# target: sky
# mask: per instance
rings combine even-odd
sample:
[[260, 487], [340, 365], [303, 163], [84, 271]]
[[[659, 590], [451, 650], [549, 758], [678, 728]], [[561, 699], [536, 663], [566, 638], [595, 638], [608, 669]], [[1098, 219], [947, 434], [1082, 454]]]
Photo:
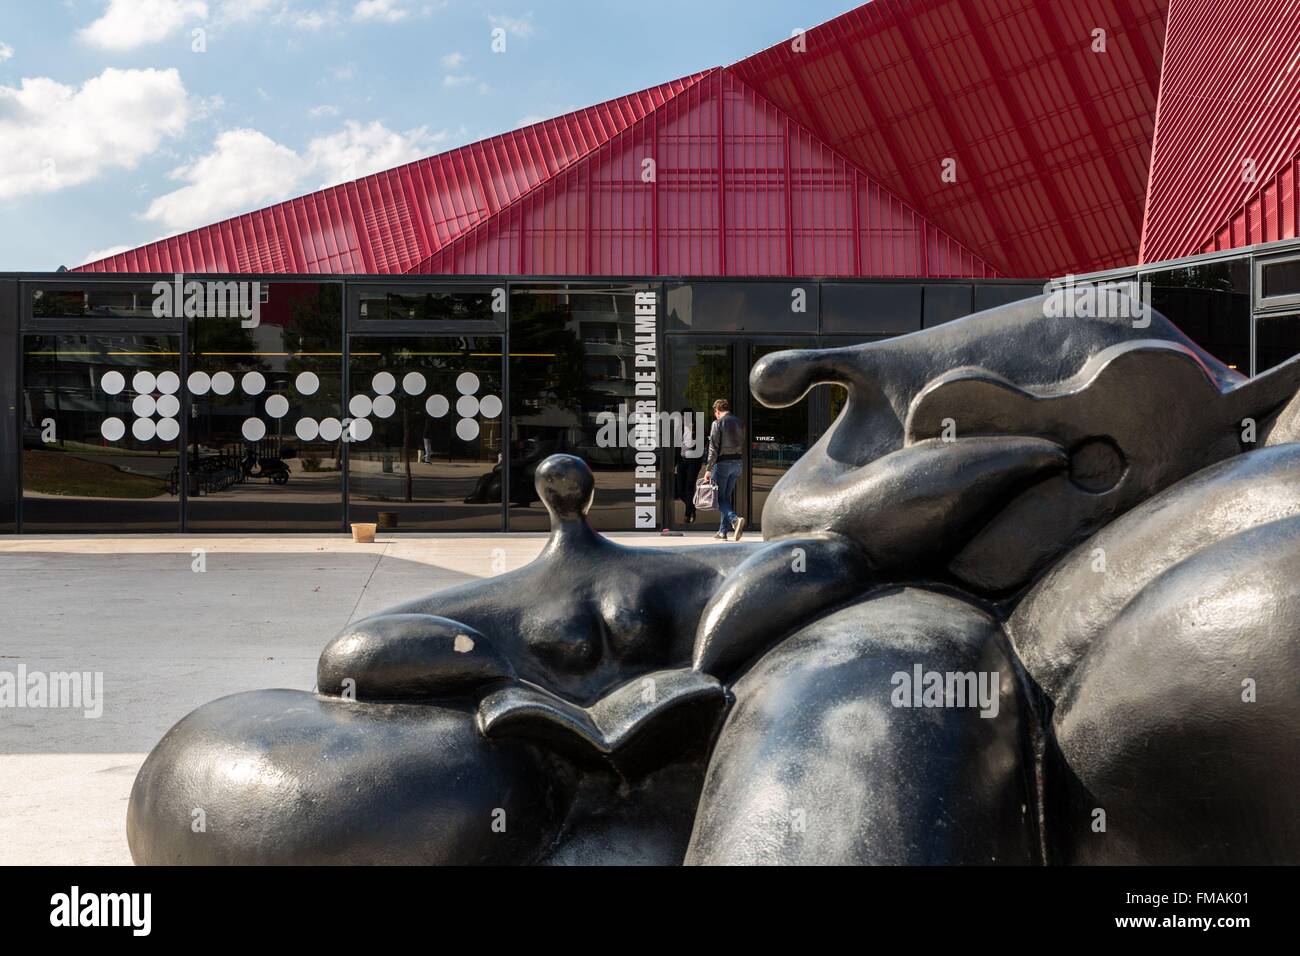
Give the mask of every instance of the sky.
[[0, 271], [45, 271], [75, 265], [715, 66], [725, 65], [853, 8], [853, 0], [410, 0], [0, 0]]

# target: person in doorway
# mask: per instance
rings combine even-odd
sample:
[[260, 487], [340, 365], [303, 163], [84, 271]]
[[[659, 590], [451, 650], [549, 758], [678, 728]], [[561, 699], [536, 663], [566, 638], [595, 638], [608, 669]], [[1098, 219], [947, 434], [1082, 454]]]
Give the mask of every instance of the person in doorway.
[[715, 538], [725, 540], [734, 530], [734, 540], [741, 540], [746, 520], [734, 511], [735, 496], [741, 469], [744, 434], [743, 426], [731, 411], [729, 400], [719, 398], [713, 402], [714, 421], [709, 434], [708, 455], [703, 476], [705, 482], [712, 480], [718, 487], [718, 506], [721, 513], [720, 526]]
[[682, 427], [681, 444], [676, 450], [676, 459], [674, 472], [675, 486], [675, 497], [684, 503], [684, 519], [687, 524], [694, 523], [696, 516], [696, 508], [694, 504], [695, 487], [703, 464], [703, 447], [699, 444], [704, 436], [697, 434], [694, 409], [687, 407], [681, 410]]

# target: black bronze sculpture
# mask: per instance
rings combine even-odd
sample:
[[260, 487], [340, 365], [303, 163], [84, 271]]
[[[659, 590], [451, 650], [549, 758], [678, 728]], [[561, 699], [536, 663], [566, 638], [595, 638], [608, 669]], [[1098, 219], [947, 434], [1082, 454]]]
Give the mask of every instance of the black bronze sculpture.
[[876, 345], [770, 354], [752, 370], [753, 394], [767, 405], [789, 405], [823, 382], [847, 388], [845, 412], [773, 490], [762, 518], [766, 541], [661, 550], [617, 547], [586, 525], [595, 480], [580, 459], [555, 455], [537, 467], [536, 486], [552, 517], [552, 535], [540, 558], [519, 571], [435, 594], [357, 623], [329, 644], [319, 660], [317, 693], [280, 690], [235, 695], [206, 705], [176, 724], [145, 762], [132, 792], [127, 829], [136, 862], [541, 863], [1194, 863], [1300, 862], [1300, 386], [1296, 360], [1249, 382], [1202, 351], [1163, 318], [1064, 317], [1033, 299]]

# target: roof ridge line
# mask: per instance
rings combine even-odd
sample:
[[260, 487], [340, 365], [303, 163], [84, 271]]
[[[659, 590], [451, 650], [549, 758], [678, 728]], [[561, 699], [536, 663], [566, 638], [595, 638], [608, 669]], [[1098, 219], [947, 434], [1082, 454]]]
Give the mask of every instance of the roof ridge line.
[[[566, 173], [596, 152], [645, 122], [688, 90], [694, 88], [707, 77], [727, 69], [719, 66], [679, 79], [692, 81], [637, 119], [598, 145], [578, 156], [521, 193], [490, 216], [486, 216], [442, 246], [434, 250], [400, 274], [421, 274], [416, 271], [432, 258], [454, 247], [476, 233], [480, 228], [484, 228], [560, 176]], [[663, 86], [676, 81], [667, 81]]]
[[983, 256], [976, 253], [971, 245], [940, 225], [921, 209], [884, 182], [882, 178], [859, 165], [821, 135], [734, 72], [731, 66], [721, 68], [721, 70], [754, 96], [811, 137], [847, 166], [868, 179], [906, 209], [959, 245], [964, 251], [998, 277], [1003, 275], [1002, 270], [996, 267]]

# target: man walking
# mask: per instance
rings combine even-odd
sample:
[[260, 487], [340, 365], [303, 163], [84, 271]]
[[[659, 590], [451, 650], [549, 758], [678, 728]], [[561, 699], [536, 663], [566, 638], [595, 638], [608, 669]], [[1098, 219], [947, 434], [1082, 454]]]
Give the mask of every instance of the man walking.
[[703, 479], [707, 483], [711, 477], [718, 488], [718, 505], [721, 515], [719, 530], [714, 537], [724, 541], [734, 529], [734, 540], [740, 541], [746, 521], [734, 511], [735, 496], [741, 467], [744, 433], [743, 427], [731, 410], [727, 399], [718, 399], [713, 404], [714, 421], [710, 430], [707, 459]]

